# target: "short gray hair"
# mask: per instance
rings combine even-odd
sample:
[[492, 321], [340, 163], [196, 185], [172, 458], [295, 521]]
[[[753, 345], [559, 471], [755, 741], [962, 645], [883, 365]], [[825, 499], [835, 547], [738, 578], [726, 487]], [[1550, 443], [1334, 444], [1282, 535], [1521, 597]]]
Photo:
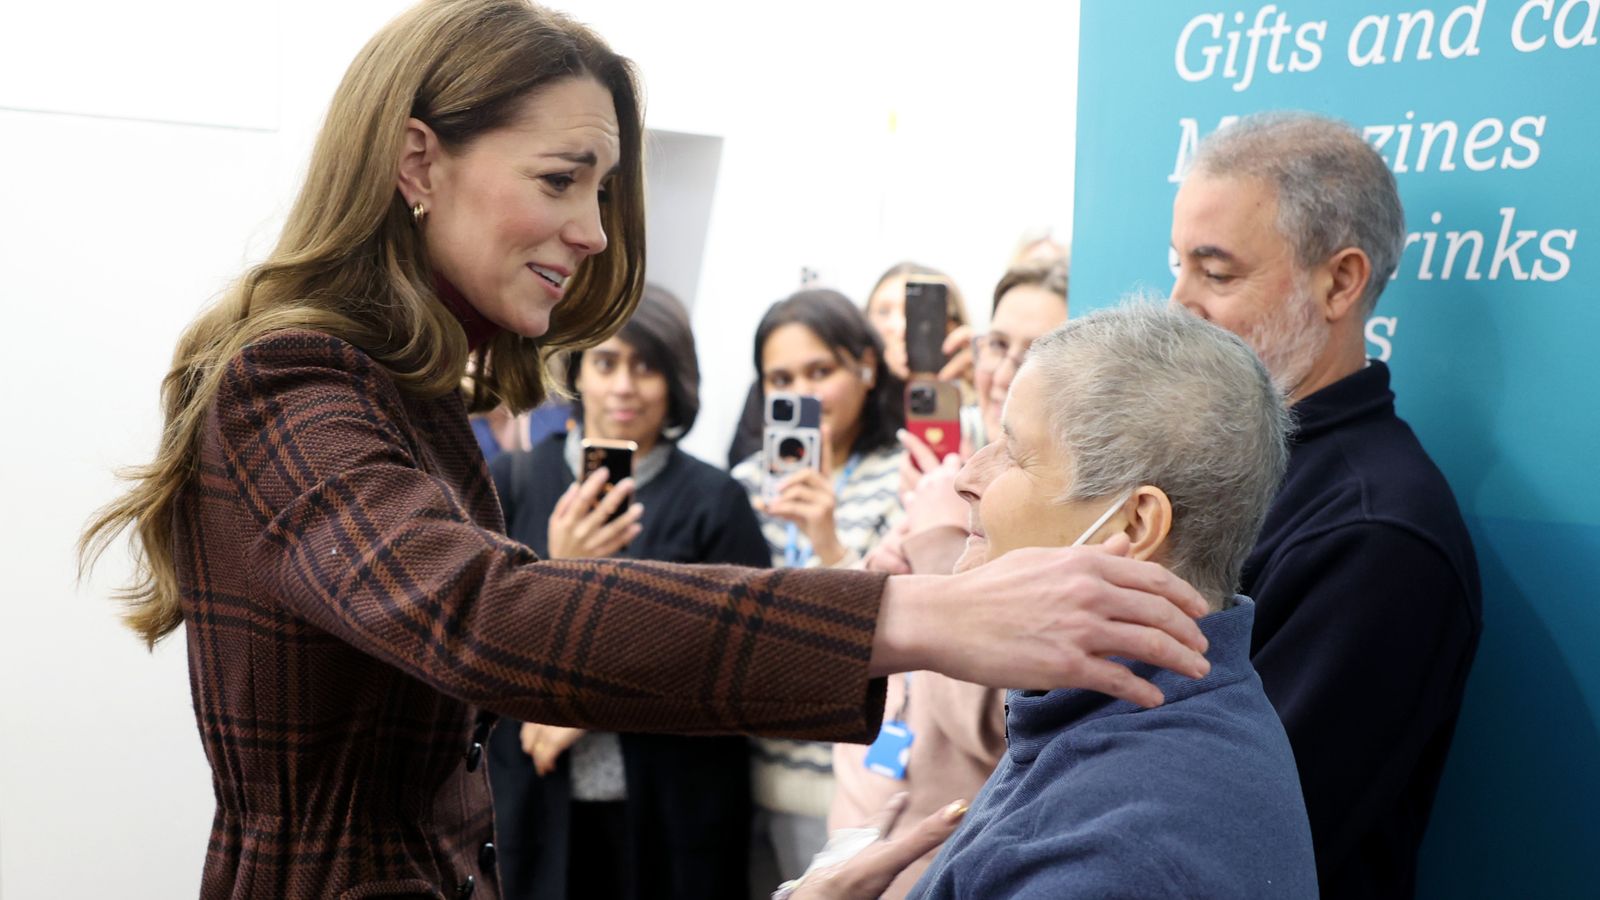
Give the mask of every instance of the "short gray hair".
[[1237, 592], [1241, 571], [1286, 469], [1289, 415], [1281, 395], [1258, 357], [1239, 337], [1184, 310], [1133, 297], [1116, 308], [1098, 311], [1065, 324], [1033, 343], [1026, 365], [1042, 377], [1052, 439], [1071, 456], [1071, 481], [1063, 501], [1107, 498], [1148, 483], [1164, 491], [1173, 505], [1173, 521], [1166, 547], [1166, 565], [1214, 602]]
[[1399, 263], [1405, 240], [1404, 213], [1392, 172], [1377, 151], [1348, 123], [1306, 112], [1271, 112], [1248, 115], [1207, 137], [1198, 147], [1190, 169], [1207, 175], [1258, 178], [1275, 188], [1278, 206], [1277, 229], [1293, 245], [1298, 265], [1304, 270], [1321, 263], [1343, 248], [1355, 247], [1366, 253], [1373, 269], [1362, 296], [1363, 313], [1370, 313]]

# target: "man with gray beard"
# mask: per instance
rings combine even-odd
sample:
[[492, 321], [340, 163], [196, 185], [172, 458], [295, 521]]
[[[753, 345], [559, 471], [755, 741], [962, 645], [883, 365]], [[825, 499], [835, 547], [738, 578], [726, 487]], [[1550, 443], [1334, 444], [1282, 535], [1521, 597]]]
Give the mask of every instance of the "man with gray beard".
[[1243, 572], [1242, 592], [1258, 602], [1250, 655], [1291, 740], [1312, 828], [1321, 892], [1328, 897], [1408, 897], [1414, 893], [1417, 856], [1459, 711], [1464, 685], [1481, 631], [1481, 597], [1474, 551], [1451, 490], [1406, 423], [1396, 416], [1387, 366], [1365, 356], [1364, 325], [1404, 249], [1404, 218], [1393, 177], [1381, 157], [1344, 123], [1308, 114], [1261, 114], [1242, 119], [1203, 141], [1175, 200], [1171, 241], [1179, 267], [1172, 298], [1187, 309], [1240, 335], [1257, 351], [1298, 419], [1287, 475]]

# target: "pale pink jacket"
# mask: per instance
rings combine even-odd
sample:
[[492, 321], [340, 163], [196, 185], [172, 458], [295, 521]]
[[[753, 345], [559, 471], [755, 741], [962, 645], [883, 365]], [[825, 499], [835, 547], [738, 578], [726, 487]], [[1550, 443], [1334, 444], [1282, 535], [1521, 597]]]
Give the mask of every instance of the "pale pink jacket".
[[[1005, 691], [958, 681], [933, 672], [917, 672], [910, 675], [911, 699], [905, 718], [913, 736], [906, 780], [900, 781], [871, 772], [865, 766], [867, 745], [838, 743], [834, 747], [835, 792], [827, 823], [830, 830], [862, 825], [897, 792], [907, 791], [910, 801], [889, 835], [910, 827], [954, 800], [972, 801], [1005, 752]], [[907, 539], [904, 550], [915, 572], [950, 571], [966, 536], [957, 528], [942, 536], [924, 532]], [[896, 900], [905, 897], [937, 854], [936, 849], [904, 870], [882, 896]], [[887, 722], [903, 707], [908, 676], [897, 675], [890, 678], [884, 716]]]

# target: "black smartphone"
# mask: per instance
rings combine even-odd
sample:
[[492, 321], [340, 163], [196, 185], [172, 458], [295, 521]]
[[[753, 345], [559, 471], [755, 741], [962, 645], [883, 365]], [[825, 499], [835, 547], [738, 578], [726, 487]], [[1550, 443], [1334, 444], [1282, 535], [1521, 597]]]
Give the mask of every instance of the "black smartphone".
[[912, 374], [937, 374], [945, 365], [947, 358], [943, 351], [949, 318], [948, 284], [937, 280], [913, 278], [907, 281], [905, 291], [905, 337], [908, 368]]
[[[595, 439], [583, 439], [582, 444], [582, 471], [579, 481], [585, 481], [596, 470], [603, 467], [608, 470], [608, 477], [599, 499], [603, 500], [620, 482], [632, 474], [633, 458], [638, 446], [634, 441]], [[614, 518], [626, 511], [628, 504], [622, 504], [610, 518]]]

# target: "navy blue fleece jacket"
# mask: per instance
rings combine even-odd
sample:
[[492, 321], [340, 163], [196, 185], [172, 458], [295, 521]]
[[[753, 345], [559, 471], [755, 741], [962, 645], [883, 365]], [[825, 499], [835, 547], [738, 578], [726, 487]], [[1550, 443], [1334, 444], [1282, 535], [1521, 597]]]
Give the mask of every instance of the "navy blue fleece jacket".
[[1167, 703], [1149, 710], [1094, 692], [1068, 689], [1035, 696], [1012, 691], [1008, 704], [1009, 749], [963, 822], [910, 896], [926, 898], [1205, 897], [1316, 897], [1317, 889], [1310, 833], [1288, 740], [1247, 657], [1255, 604], [1240, 596], [1232, 607], [1199, 620], [1210, 644], [1211, 674], [1197, 682], [1141, 663], [1131, 668], [1160, 687]]
[[1417, 854], [1455, 727], [1467, 674], [1482, 630], [1481, 596], [1473, 548], [1451, 490], [1406, 423], [1396, 415], [1387, 366], [1377, 362], [1299, 401], [1287, 477], [1244, 569], [1241, 590], [1258, 602], [1251, 656], [1294, 748], [1318, 859], [1319, 879], [1324, 897], [1388, 898], [1413, 896]]

